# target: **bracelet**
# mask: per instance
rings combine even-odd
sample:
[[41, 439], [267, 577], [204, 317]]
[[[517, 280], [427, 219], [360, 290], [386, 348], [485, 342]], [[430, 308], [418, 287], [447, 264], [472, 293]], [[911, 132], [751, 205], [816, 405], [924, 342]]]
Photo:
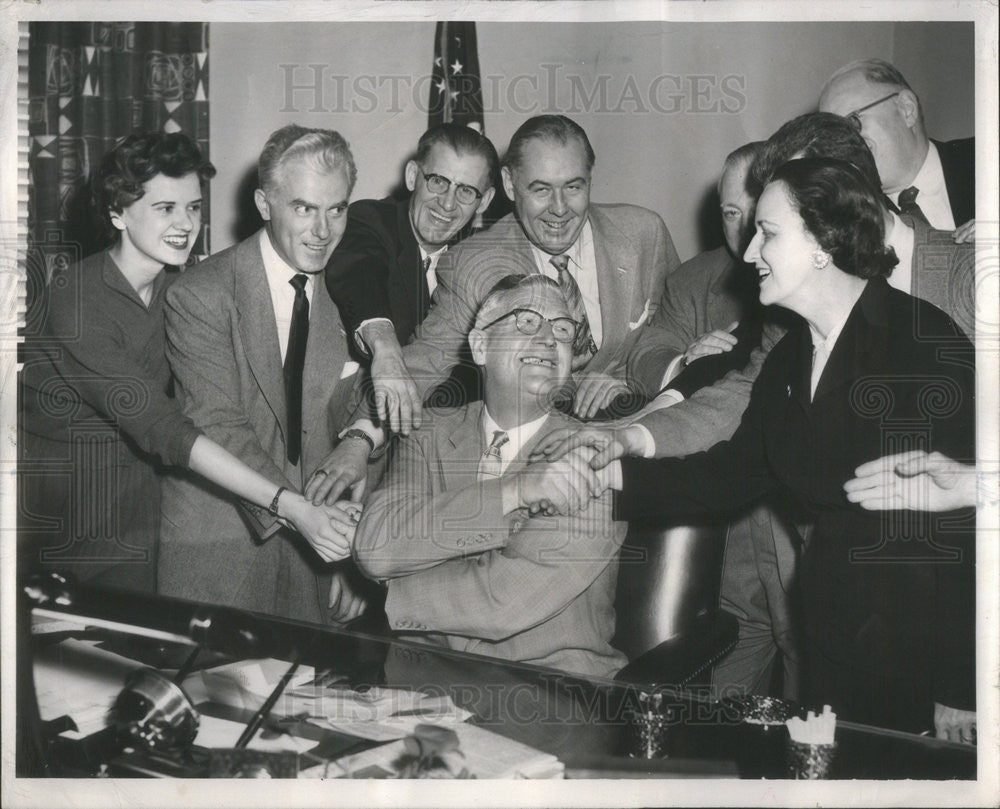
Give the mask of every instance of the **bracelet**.
[[288, 490], [287, 487], [281, 486], [283, 487], [279, 487], [270, 505], [267, 510], [273, 517], [278, 517], [278, 502], [282, 493]]
[[348, 438], [359, 438], [365, 441], [369, 446], [369, 455], [371, 455], [376, 449], [374, 440], [372, 438], [368, 433], [363, 430], [356, 428], [351, 428], [343, 433], [342, 440], [346, 440]]

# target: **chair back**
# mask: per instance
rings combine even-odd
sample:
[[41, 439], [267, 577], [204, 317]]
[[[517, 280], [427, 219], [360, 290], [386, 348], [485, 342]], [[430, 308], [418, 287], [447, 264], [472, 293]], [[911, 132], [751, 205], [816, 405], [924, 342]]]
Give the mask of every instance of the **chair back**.
[[727, 525], [724, 519], [694, 524], [655, 528], [631, 524], [621, 551], [616, 600], [616, 634], [611, 643], [631, 660], [666, 640], [680, 636], [693, 628], [699, 618], [703, 619], [717, 609]]

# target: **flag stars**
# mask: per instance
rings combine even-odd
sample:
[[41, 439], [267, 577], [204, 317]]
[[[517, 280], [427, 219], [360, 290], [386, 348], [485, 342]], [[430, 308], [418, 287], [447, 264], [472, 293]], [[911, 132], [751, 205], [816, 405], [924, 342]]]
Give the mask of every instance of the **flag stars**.
[[463, 70], [463, 65], [456, 59], [450, 66], [455, 74], [459, 73]]
[[442, 77], [435, 85], [436, 89], [440, 94], [444, 94], [448, 89], [448, 84]]

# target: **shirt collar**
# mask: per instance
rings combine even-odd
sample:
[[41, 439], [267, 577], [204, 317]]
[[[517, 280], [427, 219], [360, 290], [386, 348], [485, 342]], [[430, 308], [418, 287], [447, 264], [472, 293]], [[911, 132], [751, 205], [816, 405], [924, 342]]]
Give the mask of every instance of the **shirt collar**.
[[929, 141], [927, 154], [921, 167], [911, 185], [919, 189], [920, 193], [927, 195], [937, 195], [945, 186], [943, 170], [938, 151], [933, 143]]
[[[299, 271], [290, 266], [276, 251], [271, 241], [267, 228], [263, 228], [260, 233], [260, 245], [263, 263], [269, 286], [273, 289], [284, 289], [295, 275], [300, 274]], [[314, 273], [300, 273], [307, 276], [306, 290], [311, 293], [314, 282]]]
[[[541, 428], [548, 418], [548, 414], [544, 414], [537, 419], [510, 429], [505, 430], [498, 425], [489, 413], [488, 408], [484, 405], [483, 409], [482, 424], [487, 447], [491, 444], [494, 431], [500, 430], [508, 434], [508, 444], [500, 450], [503, 456], [514, 458], [520, 450]], [[509, 455], [503, 450], [509, 450]]]

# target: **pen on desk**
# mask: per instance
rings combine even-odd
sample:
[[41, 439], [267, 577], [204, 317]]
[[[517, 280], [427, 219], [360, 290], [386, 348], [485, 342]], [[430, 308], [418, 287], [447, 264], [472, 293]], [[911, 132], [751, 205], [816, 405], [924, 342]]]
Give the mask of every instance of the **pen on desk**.
[[297, 658], [290, 666], [259, 710], [256, 712], [235, 744], [235, 749], [244, 748], [252, 739], [286, 687], [299, 665]]
[[199, 645], [194, 648], [179, 669], [173, 680], [175, 684], [180, 685], [187, 677], [190, 673], [202, 647]]

